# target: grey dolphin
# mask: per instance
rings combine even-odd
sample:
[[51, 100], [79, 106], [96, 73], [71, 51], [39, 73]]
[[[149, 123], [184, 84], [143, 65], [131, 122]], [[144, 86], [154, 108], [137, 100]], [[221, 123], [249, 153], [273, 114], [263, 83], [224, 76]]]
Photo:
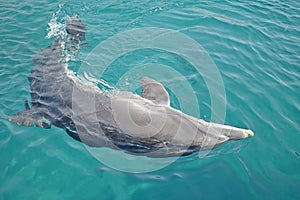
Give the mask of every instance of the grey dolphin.
[[[22, 126], [36, 126], [49, 129], [52, 125], [63, 129], [74, 139], [93, 147], [107, 147], [122, 150], [130, 154], [154, 157], [164, 157], [188, 155], [199, 150], [214, 148], [230, 140], [240, 140], [254, 135], [253, 131], [225, 125], [208, 122], [188, 115], [171, 107], [168, 93], [162, 84], [147, 77], [141, 77], [142, 91], [141, 96], [130, 92], [114, 90], [109, 93], [86, 84], [72, 73], [62, 58], [62, 49], [59, 39], [34, 57], [34, 65], [28, 79], [30, 84], [31, 92], [31, 106], [25, 100], [25, 110], [9, 116], [10, 121]], [[85, 25], [76, 17], [67, 24], [67, 31], [72, 37], [72, 42], [85, 40]]]

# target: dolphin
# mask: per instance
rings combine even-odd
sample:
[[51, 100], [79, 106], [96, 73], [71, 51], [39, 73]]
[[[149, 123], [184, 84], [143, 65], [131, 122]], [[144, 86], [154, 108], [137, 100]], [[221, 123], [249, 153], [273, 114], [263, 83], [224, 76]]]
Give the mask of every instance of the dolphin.
[[[255, 135], [251, 130], [234, 127], [205, 121], [186, 114], [170, 106], [170, 98], [168, 92], [162, 84], [148, 77], [141, 77], [142, 89], [141, 95], [136, 94], [126, 91], [113, 90], [109, 92], [101, 90], [97, 87], [87, 84], [68, 69], [68, 63], [63, 59], [61, 40], [57, 39], [49, 46], [41, 51], [33, 59], [34, 65], [28, 78], [31, 91], [31, 102], [25, 101], [25, 110], [8, 116], [9, 120], [17, 125], [47, 128], [54, 126], [64, 129], [67, 134], [76, 140], [92, 147], [106, 147], [121, 150], [131, 154], [152, 157], [161, 157], [184, 156], [199, 151], [215, 148], [229, 140], [239, 140]], [[86, 27], [76, 15], [66, 26], [66, 31], [71, 37], [71, 43], [79, 43], [85, 40]]]

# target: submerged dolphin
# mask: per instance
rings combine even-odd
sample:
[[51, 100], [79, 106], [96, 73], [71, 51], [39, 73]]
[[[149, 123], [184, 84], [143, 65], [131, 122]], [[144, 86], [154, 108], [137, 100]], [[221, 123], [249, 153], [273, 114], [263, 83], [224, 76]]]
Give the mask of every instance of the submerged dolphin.
[[[34, 59], [34, 66], [29, 77], [31, 92], [31, 106], [25, 100], [25, 110], [9, 116], [10, 121], [22, 126], [36, 126], [44, 128], [49, 128], [53, 125], [63, 129], [74, 139], [93, 147], [107, 147], [115, 149], [120, 149], [128, 153], [153, 157], [164, 157], [188, 155], [196, 151], [215, 148], [227, 141], [243, 139], [254, 135], [252, 131], [214, 123], [210, 123], [185, 114], [180, 111], [170, 107], [170, 98], [164, 86], [156, 81], [146, 77], [141, 77], [142, 87], [142, 92], [141, 96], [129, 92], [117, 91], [106, 92], [86, 84], [74, 75], [67, 67], [67, 63], [63, 61], [60, 39], [40, 52]], [[71, 42], [75, 43], [85, 39], [85, 25], [76, 17], [67, 24], [67, 31], [72, 37]]]

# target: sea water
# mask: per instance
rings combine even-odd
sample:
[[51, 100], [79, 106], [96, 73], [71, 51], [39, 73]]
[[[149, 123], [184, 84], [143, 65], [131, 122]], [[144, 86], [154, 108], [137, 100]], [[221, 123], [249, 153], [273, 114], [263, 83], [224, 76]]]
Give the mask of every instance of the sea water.
[[[0, 199], [300, 199], [300, 46], [300, 2], [295, 0], [279, 1], [272, 0], [246, 1], [172, 1], [158, 1], [154, 0], [136, 1], [49, 1], [28, 1], [1, 1], [0, 6], [0, 65]], [[47, 130], [34, 127], [20, 127], [8, 121], [5, 115], [15, 113], [24, 109], [24, 98], [30, 99], [30, 89], [28, 80], [33, 64], [32, 58], [42, 49], [48, 46], [55, 38], [51, 29], [55, 25], [61, 25], [75, 14], [80, 14], [81, 19], [87, 25], [86, 46], [74, 57], [70, 57], [69, 66], [78, 77], [82, 76], [101, 87], [122, 89], [140, 93], [140, 76], [149, 76], [162, 82], [170, 94], [172, 106], [198, 118], [254, 130], [255, 136], [246, 140], [231, 142], [219, 147], [216, 151], [199, 153], [172, 161], [141, 158], [143, 164], [134, 161], [141, 159], [109, 149], [102, 149], [100, 159], [82, 144], [75, 141], [59, 128], [53, 127]], [[167, 31], [160, 41], [154, 37], [157, 31]], [[95, 60], [89, 57], [93, 51], [99, 54], [101, 59]], [[161, 163], [157, 169], [149, 167], [152, 162]]]

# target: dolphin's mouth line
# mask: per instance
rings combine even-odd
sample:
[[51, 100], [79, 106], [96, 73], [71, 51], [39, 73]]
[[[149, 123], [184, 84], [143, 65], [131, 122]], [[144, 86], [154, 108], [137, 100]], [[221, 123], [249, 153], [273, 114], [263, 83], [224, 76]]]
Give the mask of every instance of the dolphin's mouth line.
[[248, 137], [250, 137], [254, 136], [254, 132], [249, 129], [250, 130], [246, 130], [245, 133], [246, 133]]

